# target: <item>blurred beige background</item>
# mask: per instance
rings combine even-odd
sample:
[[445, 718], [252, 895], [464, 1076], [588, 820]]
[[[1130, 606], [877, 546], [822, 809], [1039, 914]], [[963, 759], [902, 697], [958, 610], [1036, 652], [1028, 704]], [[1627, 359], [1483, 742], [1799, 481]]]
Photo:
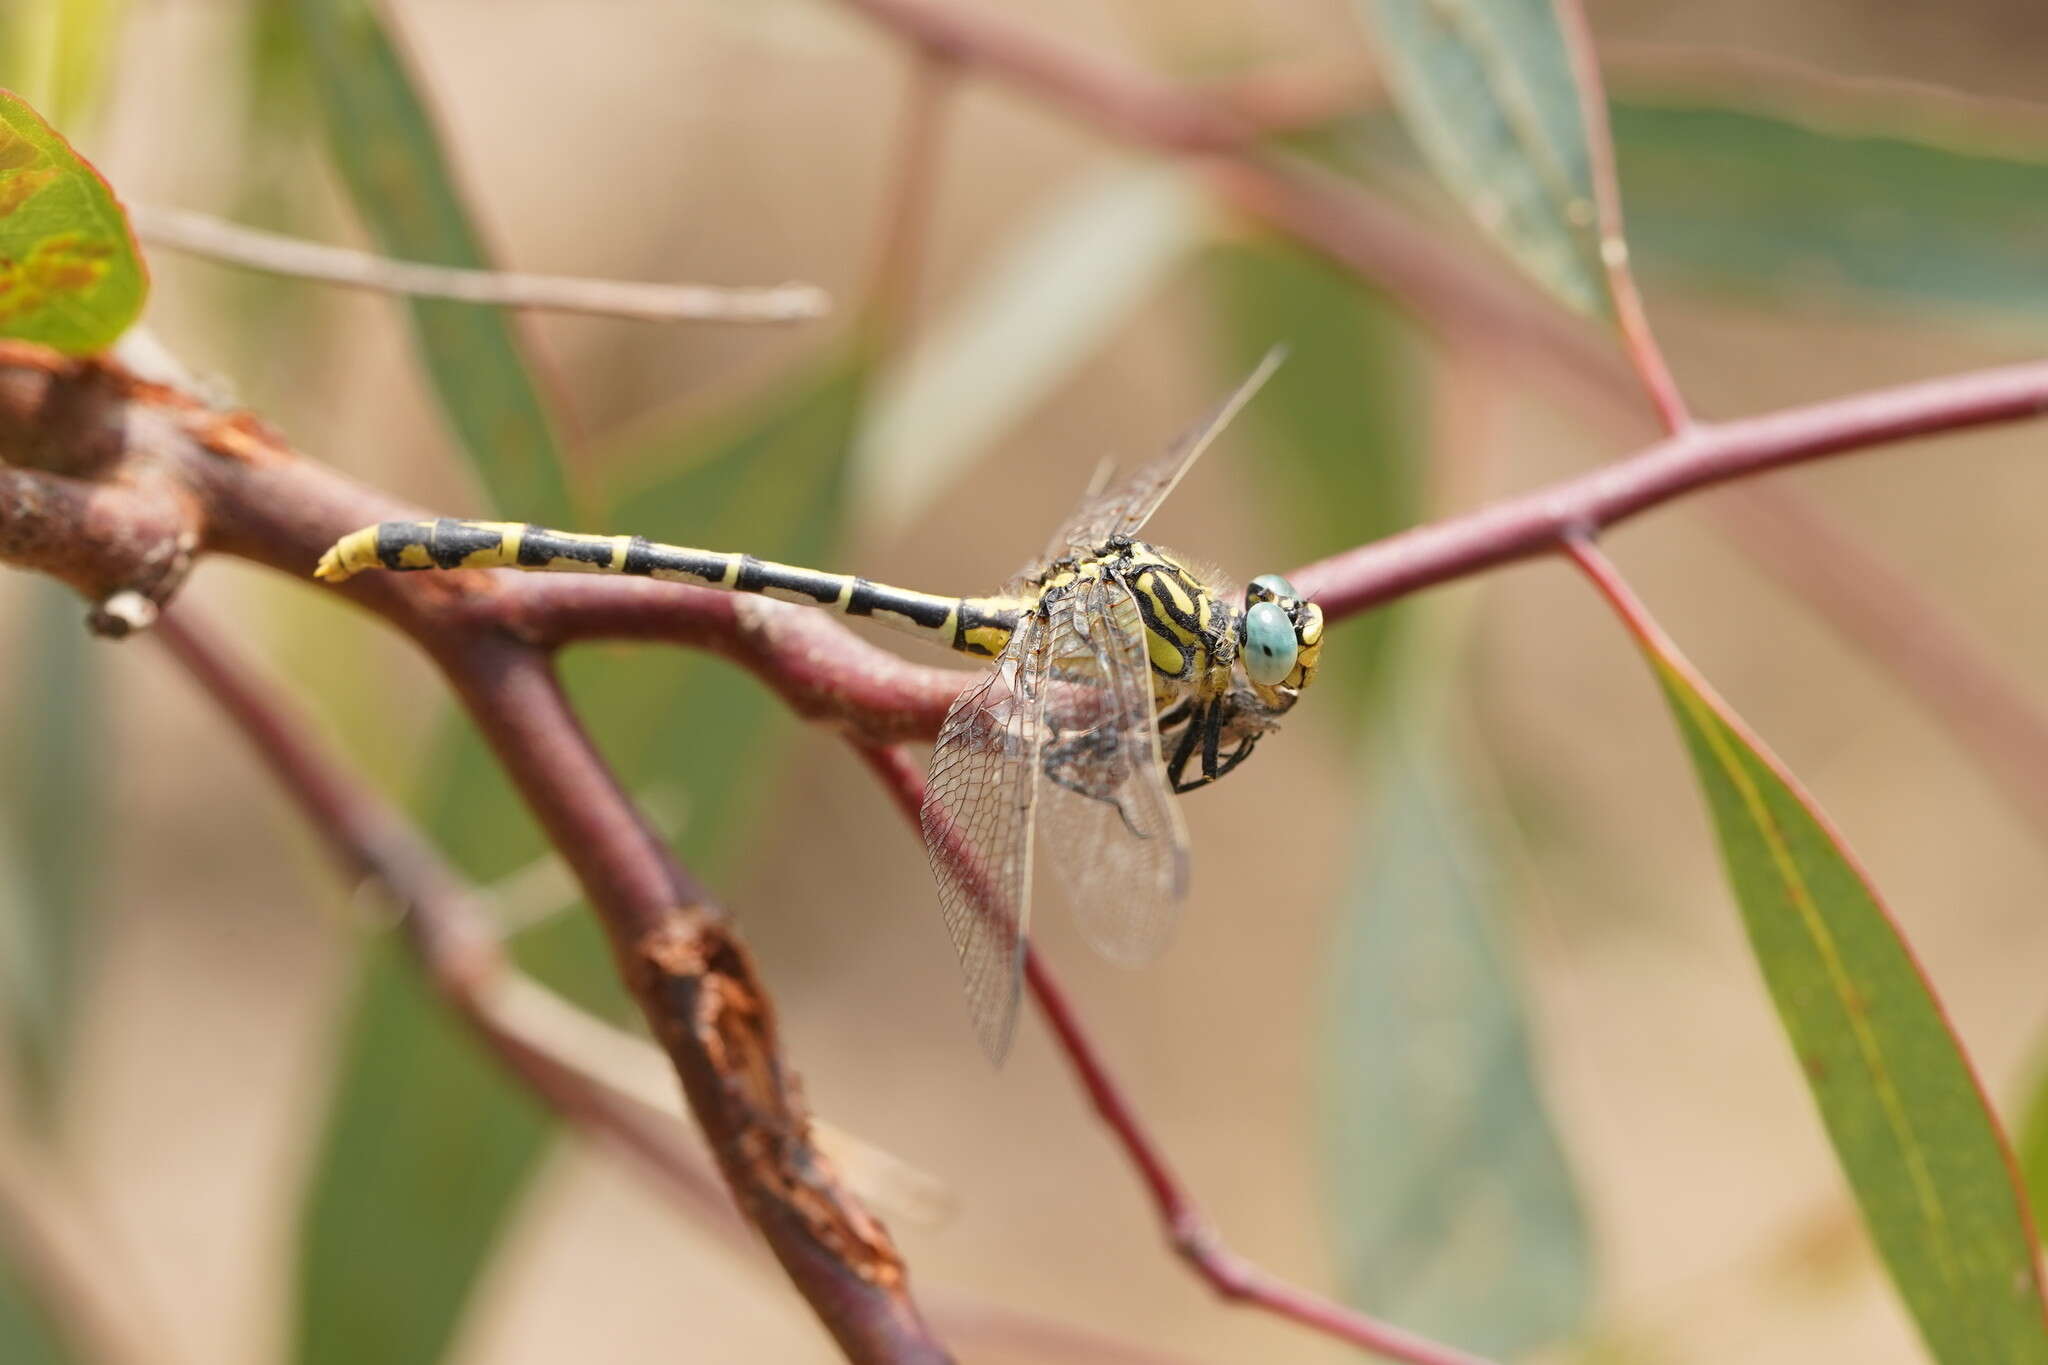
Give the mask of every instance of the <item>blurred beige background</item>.
[[[1527, 566], [1485, 580], [1467, 675], [1473, 709], [1510, 786], [1539, 810], [1516, 918], [1550, 1097], [1589, 1204], [1599, 1256], [1598, 1359], [1633, 1362], [1916, 1361], [1919, 1349], [1871, 1259], [1746, 951], [1678, 745], [1640, 666], [1600, 607], [1558, 566]], [[273, 1357], [283, 1331], [291, 1216], [315, 1123], [348, 941], [336, 893], [300, 828], [212, 714], [145, 640], [114, 647], [119, 795], [105, 941], [67, 1133], [178, 1359], [246, 1365]], [[943, 1178], [961, 1206], [946, 1226], [895, 1228], [925, 1298], [972, 1296], [1105, 1329], [1197, 1362], [1333, 1362], [1355, 1354], [1278, 1321], [1216, 1304], [1166, 1252], [1142, 1195], [1034, 1023], [999, 1076], [973, 1047], [919, 847], [834, 738], [804, 733], [746, 872], [723, 885], [777, 992], [791, 1052], [819, 1112]], [[905, 82], [898, 49], [830, 4], [808, 0], [403, 0], [392, 7], [432, 85], [480, 215], [509, 265], [628, 278], [815, 279], [844, 300], [863, 276]], [[1333, 1288], [1318, 1204], [1314, 1077], [1328, 906], [1350, 865], [1352, 756], [1312, 698], [1245, 774], [1186, 804], [1200, 856], [1195, 901], [1169, 958], [1139, 975], [1094, 961], [1059, 915], [1042, 937], [1136, 1099], [1234, 1247], [1279, 1274]], [[2047, 1015], [2043, 844], [1906, 694], [1775, 588], [1690, 505], [1626, 528], [1611, 549], [1693, 658], [1823, 800], [1893, 902], [2000, 1102], [2017, 1094]], [[564, 1148], [521, 1213], [458, 1356], [474, 1365], [834, 1358], [765, 1257], [732, 1258], [600, 1156]], [[430, 407], [398, 311], [381, 299], [307, 293], [285, 339], [218, 270], [157, 254], [156, 329], [314, 452], [413, 499], [457, 509], [473, 496]], [[1100, 454], [1148, 452], [1206, 402], [1214, 384], [1195, 299], [1170, 288], [968, 476], [1028, 470], [1000, 546], [962, 527], [971, 489], [951, 487], [899, 537], [856, 536], [842, 568], [942, 589], [995, 583], [1038, 545]], [[2038, 510], [2048, 499], [2039, 428], [2017, 427], [1787, 476], [1869, 533], [2019, 679], [2048, 673]], [[1802, 305], [1785, 311], [1652, 287], [1650, 305], [1678, 372], [1704, 414], [1727, 415], [2017, 357], [2039, 339]], [[1920, 10], [1843, 0], [1805, 5], [1596, 3], [1600, 36], [1733, 44], [1840, 70], [2034, 94], [2048, 21], [2022, 2]], [[117, 100], [90, 153], [132, 198], [224, 210], [236, 195], [235, 117], [215, 74], [237, 62], [236, 6], [207, 0], [137, 0]], [[1083, 129], [998, 90], [967, 88], [949, 134], [922, 298], [943, 301], [1022, 217], [1114, 153]], [[539, 318], [530, 325], [587, 433], [766, 371], [806, 345], [802, 334]], [[1363, 47], [1340, 0], [1055, 2], [1016, 13], [1069, 39], [1160, 68]], [[348, 651], [401, 652], [340, 609], [235, 565], [207, 564], [191, 593], [262, 624], [275, 669], [305, 672]], [[1155, 524], [1158, 537], [1247, 575], [1296, 562], [1283, 531], [1239, 519], [1250, 464], [1212, 459]], [[1556, 477], [1620, 450], [1610, 435], [1504, 375], [1488, 453], [1502, 490]], [[421, 705], [362, 744], [369, 769], [396, 780], [432, 711], [425, 670], [401, 662]], [[1299, 830], [1299, 861], [1234, 856], [1262, 821]], [[359, 240], [332, 184], [304, 210], [333, 237]], [[1052, 1359], [964, 1339], [963, 1360]], [[2, 577], [0, 611], [20, 612], [23, 583]]]

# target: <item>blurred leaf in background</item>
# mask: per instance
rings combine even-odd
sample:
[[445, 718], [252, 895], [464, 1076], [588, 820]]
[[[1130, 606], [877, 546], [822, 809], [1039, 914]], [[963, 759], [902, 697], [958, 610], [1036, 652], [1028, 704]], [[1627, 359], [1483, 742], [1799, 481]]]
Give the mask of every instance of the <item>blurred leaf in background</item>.
[[1931, 124], [1927, 140], [1897, 134], [1842, 131], [1842, 113], [1811, 127], [1787, 116], [1735, 107], [1665, 106], [1638, 96], [1614, 109], [1614, 130], [1634, 252], [1647, 271], [1698, 277], [1781, 301], [1788, 290], [1859, 293], [1880, 301], [2000, 314], [2037, 324], [2048, 307], [2048, 274], [2040, 269], [2041, 243], [2048, 238], [2048, 136], [2031, 155], [1959, 139], [1945, 146]]
[[1513, 952], [1503, 940], [1508, 891], [1498, 837], [1506, 822], [1493, 817], [1436, 698], [1448, 675], [1433, 669], [1427, 684], [1410, 683], [1361, 750], [1377, 796], [1362, 813], [1357, 841], [1368, 852], [1344, 899], [1332, 973], [1327, 1078], [1331, 1229], [1348, 1298], [1369, 1311], [1469, 1350], [1506, 1359], [1567, 1338], [1581, 1325], [1592, 1297], [1592, 1266], [1585, 1215], [1539, 1088]]
[[1209, 206], [1183, 167], [1145, 162], [1090, 176], [1033, 217], [991, 253], [983, 271], [921, 332], [905, 363], [892, 367], [876, 396], [871, 420], [864, 424], [856, 467], [856, 522], [888, 534], [909, 526], [928, 503], [998, 436], [1055, 390], [1180, 269], [1201, 243]]
[[1354, 0], [1373, 33], [1376, 65], [1384, 73], [1402, 120], [1431, 166], [1478, 223], [1530, 274], [1574, 310], [1602, 315], [1611, 309], [1601, 259], [1587, 135], [1570, 56], [1552, 0]]
[[[396, 44], [369, 0], [289, 0], [304, 60], [325, 111], [329, 146], [356, 208], [380, 250], [396, 259], [486, 269], [492, 265], [472, 222], [428, 106]], [[561, 525], [574, 520], [555, 425], [536, 372], [523, 354], [512, 317], [498, 309], [415, 298], [408, 302], [425, 365], [450, 425], [499, 512], [532, 522]]]
[[524, 1186], [549, 1126], [532, 1096], [506, 1081], [473, 1037], [419, 979], [417, 964], [391, 932], [378, 937], [360, 970], [348, 1031], [335, 1064], [337, 1084], [302, 1217], [295, 1359], [303, 1365], [430, 1362], [444, 1357], [474, 1279], [500, 1232], [511, 1196]]
[[17, 637], [13, 702], [4, 720], [6, 771], [15, 775], [0, 803], [12, 877], [8, 895], [16, 913], [10, 948], [17, 955], [0, 978], [6, 990], [7, 1034], [16, 1048], [27, 1111], [48, 1122], [61, 1095], [64, 1064], [98, 918], [96, 903], [109, 829], [104, 699], [98, 656], [83, 624], [83, 605], [72, 590], [40, 578], [27, 588], [30, 604]]
[[[1669, 283], [1738, 291], [1777, 306], [1806, 297], [1951, 312], [1964, 318], [2036, 326], [2048, 305], [2048, 281], [2037, 268], [2040, 242], [2048, 233], [2048, 127], [2018, 121], [2001, 130], [1956, 125], [1953, 116], [1902, 96], [1874, 107], [1865, 98], [1825, 98], [1806, 87], [1659, 92], [1648, 78], [1630, 78], [1610, 110], [1632, 258], [1639, 270]], [[1401, 153], [1387, 112], [1353, 115], [1303, 143], [1362, 173], [1372, 174]]]
[[87, 134], [119, 47], [121, 27], [128, 10], [127, 0], [10, 0], [0, 8], [0, 85], [22, 95], [74, 141]]

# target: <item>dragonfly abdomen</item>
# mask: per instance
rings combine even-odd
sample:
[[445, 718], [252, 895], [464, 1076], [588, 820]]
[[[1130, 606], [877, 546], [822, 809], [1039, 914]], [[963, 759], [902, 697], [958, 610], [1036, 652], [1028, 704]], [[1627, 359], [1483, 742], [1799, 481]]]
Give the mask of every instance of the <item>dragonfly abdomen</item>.
[[559, 531], [527, 524], [444, 519], [384, 522], [349, 534], [323, 555], [315, 575], [334, 583], [371, 568], [398, 571], [513, 568], [531, 571], [617, 573], [759, 595], [866, 618], [976, 656], [995, 657], [1009, 640], [1023, 604], [1008, 599], [950, 597], [898, 588], [851, 575], [829, 573], [760, 559], [749, 554], [711, 551], [653, 542], [638, 536], [602, 536]]

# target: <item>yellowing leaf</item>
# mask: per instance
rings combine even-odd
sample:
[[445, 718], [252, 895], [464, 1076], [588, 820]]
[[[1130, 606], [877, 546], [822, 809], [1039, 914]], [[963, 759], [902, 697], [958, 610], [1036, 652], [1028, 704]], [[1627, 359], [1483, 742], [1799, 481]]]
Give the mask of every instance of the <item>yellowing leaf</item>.
[[126, 217], [104, 179], [20, 97], [0, 89], [0, 336], [36, 342], [72, 353], [88, 353], [108, 347], [139, 316], [147, 291], [147, 276]]

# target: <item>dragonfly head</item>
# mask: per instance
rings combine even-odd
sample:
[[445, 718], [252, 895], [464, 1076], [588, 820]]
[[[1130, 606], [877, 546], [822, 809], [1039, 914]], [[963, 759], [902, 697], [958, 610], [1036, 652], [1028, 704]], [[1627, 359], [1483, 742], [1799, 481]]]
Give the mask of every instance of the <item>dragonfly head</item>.
[[1249, 684], [1264, 706], [1275, 713], [1287, 710], [1314, 676], [1318, 665], [1324, 625], [1321, 607], [1304, 599], [1284, 577], [1271, 573], [1252, 580], [1245, 591], [1245, 606], [1241, 620], [1238, 656]]

